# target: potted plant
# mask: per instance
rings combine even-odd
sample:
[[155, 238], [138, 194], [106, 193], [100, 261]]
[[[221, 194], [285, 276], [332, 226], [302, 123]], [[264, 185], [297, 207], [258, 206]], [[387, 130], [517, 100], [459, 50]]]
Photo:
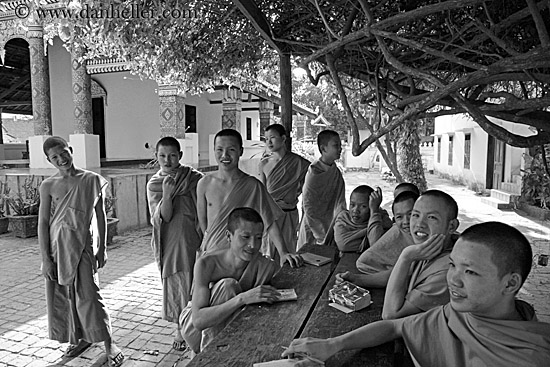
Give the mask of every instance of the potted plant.
[[26, 178], [20, 190], [17, 194], [13, 195], [7, 197], [7, 201], [11, 214], [9, 217], [9, 224], [11, 229], [16, 237], [24, 238], [37, 236], [38, 218], [38, 211], [40, 202], [39, 189], [39, 184], [35, 182], [34, 176]]
[[105, 209], [107, 217], [107, 245], [113, 244], [113, 237], [118, 234], [117, 227], [119, 220], [116, 216], [115, 209], [116, 197], [112, 196], [107, 196], [105, 199]]
[[8, 231], [9, 221], [9, 217], [6, 217], [7, 211], [7, 207], [8, 205], [7, 200], [9, 192], [9, 189], [6, 182], [0, 182], [0, 234], [6, 233]]

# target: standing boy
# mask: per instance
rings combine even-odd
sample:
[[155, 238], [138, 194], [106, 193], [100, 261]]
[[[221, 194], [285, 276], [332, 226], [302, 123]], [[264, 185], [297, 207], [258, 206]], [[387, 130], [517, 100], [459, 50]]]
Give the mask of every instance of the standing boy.
[[180, 319], [185, 338], [192, 350], [196, 353], [204, 349], [223, 328], [227, 325], [243, 306], [250, 304], [276, 301], [279, 294], [274, 287], [267, 285], [279, 267], [271, 260], [259, 253], [262, 241], [264, 225], [261, 217], [253, 208], [236, 208], [229, 214], [225, 240], [230, 246], [207, 253], [198, 259], [195, 268], [193, 299], [183, 312]]
[[243, 152], [242, 137], [238, 131], [231, 129], [224, 129], [217, 133], [214, 139], [214, 152], [218, 166], [218, 170], [200, 180], [197, 186], [197, 210], [200, 227], [204, 234], [200, 252], [209, 252], [217, 249], [229, 247], [226, 238], [227, 220], [232, 210], [238, 207], [249, 207], [255, 209], [262, 217], [266, 229], [279, 254], [282, 263], [288, 261], [291, 266], [301, 266], [301, 256], [291, 254], [287, 251], [276, 220], [283, 215], [282, 211], [270, 196], [265, 187], [260, 181], [239, 169], [239, 160]]
[[163, 289], [162, 318], [170, 322], [176, 323], [176, 329], [173, 348], [180, 351], [185, 349], [185, 343], [180, 331], [178, 321], [180, 313], [190, 299], [190, 295], [196, 252], [200, 246], [201, 238], [196, 208], [196, 186], [202, 174], [191, 167], [179, 164], [183, 154], [179, 143], [174, 137], [164, 137], [157, 142], [155, 154], [161, 169], [149, 180], [147, 187], [147, 195], [153, 230], [151, 245], [160, 271]]
[[293, 341], [283, 355], [291, 355], [297, 352], [305, 353], [315, 358], [325, 360], [339, 351], [372, 347], [402, 337], [416, 366], [521, 366], [546, 367], [550, 358], [550, 324], [538, 322], [533, 308], [528, 304], [515, 298], [531, 269], [532, 253], [529, 241], [516, 229], [503, 223], [489, 222], [471, 226], [460, 236], [450, 255], [450, 267], [446, 275], [446, 282], [450, 290], [450, 303], [433, 309], [428, 312], [400, 319], [377, 321], [343, 335], [325, 340], [309, 338]]
[[[267, 127], [265, 132], [266, 146], [270, 154], [261, 159], [259, 167], [261, 174], [261, 180], [266, 186], [267, 190], [284, 213], [276, 222], [280, 228], [286, 248], [289, 253], [296, 253], [297, 232], [299, 223], [299, 216], [297, 208], [298, 198], [301, 194], [304, 181], [310, 162], [302, 157], [292, 152], [288, 151], [286, 146], [287, 134], [283, 125], [279, 124], [272, 124]], [[273, 256], [271, 245], [268, 253]]]
[[345, 184], [342, 175], [335, 162], [339, 159], [342, 151], [340, 138], [337, 132], [330, 130], [325, 130], [318, 133], [317, 142], [321, 157], [311, 164], [306, 175], [303, 191], [303, 214], [300, 226], [297, 248], [301, 248], [304, 244], [323, 244], [328, 230], [339, 212], [346, 209], [345, 190]]
[[103, 341], [109, 364], [116, 367], [122, 364], [124, 356], [112, 339], [110, 318], [99, 291], [97, 269], [103, 267], [107, 261], [106, 246], [106, 218], [104, 206], [104, 191], [108, 182], [98, 174], [73, 166], [72, 149], [62, 137], [53, 136], [44, 141], [43, 150], [48, 160], [59, 172], [44, 180], [40, 187], [41, 204], [39, 210], [38, 234], [42, 258], [42, 273], [45, 278], [49, 333], [50, 338], [62, 342], [71, 342], [64, 356], [74, 357], [80, 354], [93, 343]]

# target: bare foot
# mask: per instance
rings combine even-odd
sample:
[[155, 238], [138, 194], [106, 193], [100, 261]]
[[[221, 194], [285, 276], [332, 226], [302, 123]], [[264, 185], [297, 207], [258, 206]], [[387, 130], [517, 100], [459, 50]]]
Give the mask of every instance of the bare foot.
[[187, 349], [187, 346], [185, 341], [181, 333], [181, 331], [178, 326], [175, 333], [174, 340], [172, 346], [174, 350], [181, 351], [183, 351]]

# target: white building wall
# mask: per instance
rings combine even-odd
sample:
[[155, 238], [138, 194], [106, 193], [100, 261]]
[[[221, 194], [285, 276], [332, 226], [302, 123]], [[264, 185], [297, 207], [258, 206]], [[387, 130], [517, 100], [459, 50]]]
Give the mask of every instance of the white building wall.
[[[467, 185], [473, 189], [486, 188], [488, 149], [489, 136], [477, 123], [467, 115], [459, 115], [443, 116], [435, 118], [434, 135], [434, 168], [436, 172]], [[512, 182], [514, 175], [519, 175], [524, 150], [506, 145], [506, 150], [503, 182]], [[490, 118], [495, 123], [504, 127], [514, 133], [527, 136], [533, 134], [526, 126]], [[464, 156], [465, 136], [469, 132], [471, 136], [470, 169], [464, 168]], [[452, 165], [448, 165], [449, 141], [449, 136], [453, 136], [453, 160]], [[441, 156], [438, 160], [438, 138], [441, 138]]]

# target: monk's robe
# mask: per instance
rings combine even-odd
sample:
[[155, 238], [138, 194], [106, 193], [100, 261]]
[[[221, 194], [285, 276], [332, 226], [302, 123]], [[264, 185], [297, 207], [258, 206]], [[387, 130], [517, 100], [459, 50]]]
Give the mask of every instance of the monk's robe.
[[371, 245], [375, 243], [392, 227], [394, 223], [390, 218], [387, 211], [382, 209], [375, 213], [371, 213], [368, 223], [368, 227], [367, 232], [368, 240]]
[[411, 303], [423, 311], [426, 311], [437, 306], [444, 305], [448, 303], [450, 299], [446, 277], [450, 262], [449, 256], [457, 237], [453, 237], [450, 242], [442, 251], [439, 255], [430, 260], [416, 261], [411, 267], [411, 276], [409, 280], [407, 293], [405, 297], [407, 301]]
[[[302, 191], [303, 184], [310, 162], [295, 153], [287, 152], [284, 156], [273, 168], [266, 179], [266, 189], [284, 213], [276, 222], [280, 229], [286, 249], [290, 253], [296, 253], [297, 234], [299, 223], [299, 215], [297, 207], [298, 199]], [[270, 247], [262, 249], [262, 253], [267, 254], [273, 258], [275, 251], [274, 247], [269, 240]]]
[[311, 164], [306, 175], [303, 191], [302, 200], [303, 212], [297, 244], [298, 249], [307, 244], [323, 243], [328, 230], [339, 212], [346, 209], [345, 190], [345, 184], [341, 173], [336, 164], [330, 166], [325, 164], [319, 160]]
[[468, 312], [456, 312], [450, 304], [435, 308], [425, 313], [410, 316], [405, 319], [402, 326], [403, 339], [416, 366], [435, 366], [514, 367], [518, 366], [527, 367], [547, 367], [550, 363], [550, 324], [537, 321], [533, 308], [525, 302], [516, 300], [516, 307], [523, 320], [506, 320], [492, 319], [474, 315]]
[[[251, 260], [245, 269], [240, 279], [226, 278], [210, 284], [210, 289], [211, 293], [210, 297], [209, 306], [213, 306], [225, 303], [240, 293], [245, 292], [260, 285], [268, 284], [279, 268], [274, 261], [258, 253]], [[242, 309], [235, 312], [224, 320], [219, 320], [219, 324], [201, 331], [195, 328], [192, 322], [192, 304], [190, 301], [181, 314], [179, 321], [183, 336], [187, 344], [197, 354], [206, 347], [239, 313]]]
[[367, 223], [362, 223], [358, 224], [354, 223], [348, 210], [342, 210], [336, 218], [334, 228], [334, 238], [338, 249], [342, 252], [362, 252], [366, 248], [368, 248], [369, 244], [366, 234], [367, 234]]
[[280, 217], [284, 214], [267, 191], [265, 186], [257, 179], [249, 175], [246, 175], [238, 180], [222, 205], [220, 210], [214, 221], [208, 223], [200, 249], [202, 253], [229, 247], [229, 243], [226, 235], [227, 221], [230, 213], [235, 209], [241, 207], [248, 207], [254, 209], [261, 215], [264, 225], [264, 231], [267, 232], [271, 225]]
[[94, 172], [84, 171], [73, 178], [77, 182], [69, 191], [54, 207], [49, 223], [50, 249], [53, 261], [57, 269], [58, 281], [45, 280], [49, 331], [49, 337], [60, 342], [69, 342], [76, 345], [81, 338], [93, 343], [107, 340], [111, 334], [111, 325], [109, 316], [99, 291], [97, 272], [97, 265], [93, 246], [92, 229], [97, 228], [94, 212], [95, 203], [103, 197], [103, 189], [108, 184], [104, 178]]
[[172, 202], [173, 208], [172, 218], [169, 222], [163, 221], [161, 217], [162, 191], [162, 183], [167, 174], [159, 170], [149, 181], [147, 187], [148, 202], [153, 232], [151, 243], [155, 259], [160, 271], [163, 288], [163, 300], [161, 314], [163, 319], [176, 323], [182, 310], [190, 299], [190, 295], [196, 252], [200, 246], [202, 240], [198, 221], [196, 205], [197, 198], [196, 193], [196, 185], [203, 174], [188, 166], [180, 166], [175, 173], [175, 178], [176, 185]]
[[[411, 236], [402, 232], [397, 225], [393, 225], [387, 232], [369, 247], [366, 251], [361, 254], [356, 262], [356, 266], [359, 271], [366, 274], [374, 274], [383, 271], [392, 269], [397, 261], [399, 256], [405, 247], [414, 244]], [[368, 235], [369, 240], [372, 238]]]

